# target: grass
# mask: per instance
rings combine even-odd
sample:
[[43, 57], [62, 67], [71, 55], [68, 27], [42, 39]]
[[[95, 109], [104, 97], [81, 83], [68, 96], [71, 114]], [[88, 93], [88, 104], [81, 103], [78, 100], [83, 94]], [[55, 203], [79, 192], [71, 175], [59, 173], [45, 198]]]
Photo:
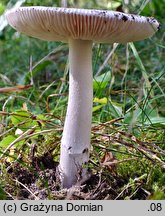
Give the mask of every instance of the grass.
[[[71, 191], [61, 190], [55, 169], [58, 163], [60, 144], [67, 104], [68, 88], [68, 48], [66, 44], [48, 42], [44, 42], [18, 34], [11, 27], [6, 27], [1, 34], [0, 43], [0, 129], [0, 199], [123, 199], [165, 199], [165, 113], [164, 109], [165, 105], [165, 69], [164, 56], [165, 51], [164, 36], [164, 26], [161, 30], [150, 39], [125, 45], [100, 45], [94, 44], [93, 48], [94, 90], [93, 115], [91, 137], [91, 155], [88, 169], [92, 172], [83, 186]], [[151, 14], [159, 19], [163, 23], [163, 13], [162, 6], [153, 1], [146, 5], [147, 1], [132, 1], [130, 5], [124, 7], [130, 11], [137, 11], [142, 10], [142, 14], [146, 15]], [[99, 3], [91, 1], [89, 7], [100, 7]]]

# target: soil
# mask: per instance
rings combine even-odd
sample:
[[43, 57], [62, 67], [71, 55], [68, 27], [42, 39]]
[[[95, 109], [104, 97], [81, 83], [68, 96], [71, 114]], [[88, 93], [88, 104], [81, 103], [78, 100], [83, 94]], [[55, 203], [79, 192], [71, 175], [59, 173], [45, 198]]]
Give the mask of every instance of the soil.
[[[122, 179], [114, 173], [110, 174], [107, 169], [98, 172], [94, 171], [90, 176], [83, 184], [79, 186], [75, 186], [67, 190], [61, 188], [58, 176], [57, 169], [58, 163], [54, 162], [53, 158], [49, 155], [45, 155], [41, 157], [33, 157], [30, 164], [27, 166], [17, 162], [13, 163], [8, 170], [7, 174], [10, 179], [11, 183], [5, 186], [5, 190], [8, 195], [8, 199], [29, 200], [39, 199], [40, 200], [50, 199], [59, 200], [65, 199], [70, 200], [105, 200], [124, 199], [129, 193], [129, 189], [125, 190], [122, 189], [126, 182], [126, 180]], [[139, 188], [136, 194], [132, 199], [146, 199], [147, 194]]]

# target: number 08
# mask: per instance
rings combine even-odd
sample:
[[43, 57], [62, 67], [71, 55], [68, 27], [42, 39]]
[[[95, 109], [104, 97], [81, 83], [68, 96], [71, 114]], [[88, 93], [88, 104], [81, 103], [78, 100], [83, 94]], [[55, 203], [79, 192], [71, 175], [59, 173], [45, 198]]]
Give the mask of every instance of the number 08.
[[153, 211], [161, 211], [162, 209], [162, 204], [160, 203], [151, 203], [150, 206], [150, 210]]

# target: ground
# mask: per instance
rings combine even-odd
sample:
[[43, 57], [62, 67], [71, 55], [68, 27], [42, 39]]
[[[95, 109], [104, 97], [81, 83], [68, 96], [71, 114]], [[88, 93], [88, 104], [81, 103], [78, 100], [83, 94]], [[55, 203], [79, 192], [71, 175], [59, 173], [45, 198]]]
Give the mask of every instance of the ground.
[[[68, 190], [61, 188], [58, 169], [58, 163], [60, 142], [52, 147], [52, 140], [58, 135], [48, 134], [39, 139], [38, 140], [38, 147], [35, 139], [35, 144], [31, 144], [27, 152], [27, 147], [22, 148], [17, 154], [18, 155], [17, 159], [13, 161], [9, 156], [4, 157], [4, 163], [1, 175], [4, 183], [3, 190], [7, 199], [26, 199], [31, 200], [42, 199], [50, 199], [57, 200], [61, 199], [78, 200], [102, 200], [135, 199], [142, 200], [155, 198], [164, 199], [164, 192], [165, 168], [164, 163], [160, 156], [165, 154], [163, 150], [159, 148], [152, 143], [145, 142], [128, 133], [119, 130], [110, 136], [105, 132], [113, 130], [113, 123], [109, 128], [109, 121], [108, 123], [100, 124], [92, 128], [92, 140], [90, 160], [88, 166], [88, 170], [89, 176], [80, 186], [80, 182]], [[49, 142], [46, 138], [49, 137]]]

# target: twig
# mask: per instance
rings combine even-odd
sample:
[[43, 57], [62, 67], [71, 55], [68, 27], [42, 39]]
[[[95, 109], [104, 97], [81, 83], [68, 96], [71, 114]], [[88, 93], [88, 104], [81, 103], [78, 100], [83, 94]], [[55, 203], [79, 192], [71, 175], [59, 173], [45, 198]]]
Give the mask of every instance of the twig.
[[13, 179], [14, 181], [24, 187], [35, 199], [35, 200], [39, 200], [39, 198], [32, 192], [31, 191], [29, 188], [22, 183], [16, 179], [17, 180]]
[[116, 160], [109, 162], [105, 162], [101, 163], [101, 165], [108, 166], [115, 165], [120, 163], [127, 162], [131, 160], [136, 160], [140, 159], [136, 157], [137, 158], [133, 157], [135, 158], [129, 158], [121, 160], [120, 161]]

